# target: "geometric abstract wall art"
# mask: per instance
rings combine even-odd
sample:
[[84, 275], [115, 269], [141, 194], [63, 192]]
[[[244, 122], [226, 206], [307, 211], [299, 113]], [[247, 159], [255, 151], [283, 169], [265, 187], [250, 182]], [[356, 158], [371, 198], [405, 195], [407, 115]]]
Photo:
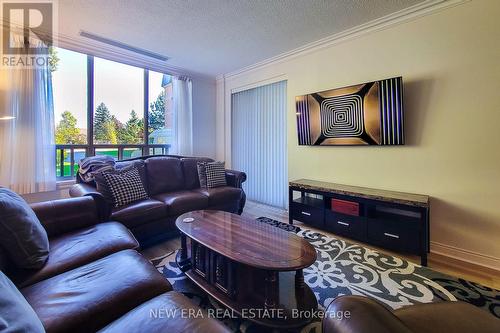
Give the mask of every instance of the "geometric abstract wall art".
[[324, 91], [296, 97], [297, 128], [299, 145], [404, 145], [403, 92], [402, 77], [396, 77], [352, 86]]

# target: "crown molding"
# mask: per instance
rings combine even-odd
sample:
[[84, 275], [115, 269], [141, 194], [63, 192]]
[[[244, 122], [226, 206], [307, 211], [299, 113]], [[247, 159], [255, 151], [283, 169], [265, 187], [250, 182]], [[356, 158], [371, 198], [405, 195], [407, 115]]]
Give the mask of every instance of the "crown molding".
[[390, 27], [449, 8], [471, 1], [472, 0], [427, 0], [420, 3], [396, 12], [343, 31], [326, 37], [297, 48], [231, 72], [217, 76], [217, 80], [230, 78], [268, 66], [283, 62], [309, 53], [315, 52], [324, 48], [360, 37], [367, 34], [389, 28]]
[[263, 80], [259, 80], [251, 83], [236, 87], [230, 90], [231, 94], [232, 94], [251, 89], [266, 85], [271, 84], [282, 81], [286, 81], [288, 77], [285, 73], [280, 74], [276, 75], [269, 77]]

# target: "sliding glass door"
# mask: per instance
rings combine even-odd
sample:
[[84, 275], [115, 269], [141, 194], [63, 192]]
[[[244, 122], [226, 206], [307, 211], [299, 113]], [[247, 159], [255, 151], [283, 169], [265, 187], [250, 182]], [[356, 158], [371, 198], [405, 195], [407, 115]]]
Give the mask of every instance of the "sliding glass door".
[[244, 188], [249, 200], [255, 201], [282, 208], [286, 208], [287, 197], [286, 118], [286, 94], [287, 84], [285, 80], [276, 83], [238, 92], [232, 93], [231, 118], [232, 123], [231, 138], [232, 143], [231, 150], [232, 168], [246, 172], [248, 177], [244, 184]]

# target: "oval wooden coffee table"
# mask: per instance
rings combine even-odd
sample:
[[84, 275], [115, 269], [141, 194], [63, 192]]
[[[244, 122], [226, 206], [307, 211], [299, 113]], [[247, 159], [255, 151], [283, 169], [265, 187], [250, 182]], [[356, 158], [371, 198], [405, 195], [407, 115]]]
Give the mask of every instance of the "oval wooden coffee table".
[[305, 284], [302, 270], [315, 262], [316, 252], [313, 246], [303, 238], [274, 226], [227, 212], [204, 210], [184, 214], [177, 218], [176, 225], [181, 232], [181, 250], [177, 252], [176, 260], [178, 265], [188, 278], [223, 305], [239, 316], [253, 321], [261, 325], [284, 328], [302, 326], [310, 321], [312, 312], [317, 310], [317, 301], [310, 287]]

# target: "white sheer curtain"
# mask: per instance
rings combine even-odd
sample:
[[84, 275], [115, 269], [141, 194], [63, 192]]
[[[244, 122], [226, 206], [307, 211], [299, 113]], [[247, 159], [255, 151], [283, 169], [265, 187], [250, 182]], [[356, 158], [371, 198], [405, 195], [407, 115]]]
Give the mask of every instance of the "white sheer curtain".
[[232, 128], [231, 133], [231, 168], [242, 171], [247, 172], [247, 181], [242, 185], [249, 199], [282, 208], [286, 207], [288, 198], [287, 191], [286, 114], [286, 97], [287, 81], [279, 82], [235, 93], [232, 94], [231, 115]]
[[173, 77], [172, 85], [173, 103], [173, 142], [170, 151], [173, 154], [188, 156], [193, 156], [193, 132], [192, 109], [192, 83], [190, 79], [186, 77]]
[[[52, 92], [51, 75], [48, 66], [32, 68], [19, 66], [2, 70], [2, 75], [5, 75], [6, 83], [2, 106], [2, 114], [14, 119], [0, 120], [0, 185], [9, 187], [20, 194], [55, 190], [56, 186], [54, 130], [54, 112]], [[25, 43], [22, 35], [12, 37], [15, 45], [21, 45]], [[31, 38], [29, 41], [30, 45], [39, 45], [39, 40]]]

